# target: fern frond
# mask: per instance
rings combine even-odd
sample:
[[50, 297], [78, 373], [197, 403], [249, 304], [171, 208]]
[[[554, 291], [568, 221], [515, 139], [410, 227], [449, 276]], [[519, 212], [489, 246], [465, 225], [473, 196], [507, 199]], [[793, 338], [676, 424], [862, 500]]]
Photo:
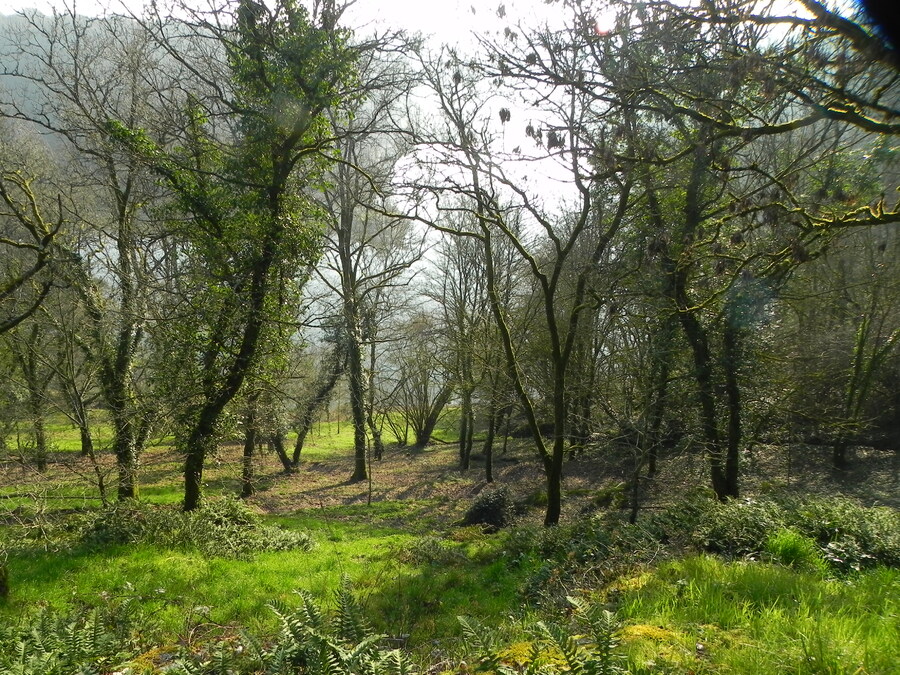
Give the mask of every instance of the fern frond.
[[467, 649], [473, 653], [482, 657], [487, 656], [495, 651], [495, 635], [492, 631], [475, 620], [469, 617], [461, 616], [456, 617], [461, 626], [462, 630], [464, 643]]
[[346, 574], [342, 579], [341, 585], [335, 592], [337, 611], [335, 618], [335, 632], [338, 637], [349, 643], [357, 643], [372, 634], [372, 629], [365, 617], [365, 612], [353, 593], [353, 586]]
[[337, 649], [329, 649], [324, 652], [324, 657], [321, 662], [321, 671], [320, 675], [343, 675], [352, 671], [345, 670], [344, 662]]
[[310, 592], [303, 589], [301, 589], [294, 592], [301, 598], [301, 605], [297, 612], [301, 614], [306, 624], [311, 627], [320, 630], [325, 628], [326, 623], [320, 607]]
[[409, 659], [399, 649], [394, 649], [383, 654], [377, 669], [381, 675], [416, 675], [413, 665]]
[[529, 660], [524, 675], [538, 675], [542, 673], [543, 661], [543, 656], [540, 645], [536, 642], [532, 642], [529, 654]]
[[537, 627], [544, 639], [554, 648], [562, 654], [567, 667], [567, 671], [573, 675], [588, 675], [585, 668], [587, 657], [574, 637], [558, 626], [539, 622]]
[[352, 670], [367, 659], [370, 659], [377, 654], [377, 643], [385, 637], [382, 635], [369, 635], [348, 650], [342, 652], [342, 657], [345, 664]]

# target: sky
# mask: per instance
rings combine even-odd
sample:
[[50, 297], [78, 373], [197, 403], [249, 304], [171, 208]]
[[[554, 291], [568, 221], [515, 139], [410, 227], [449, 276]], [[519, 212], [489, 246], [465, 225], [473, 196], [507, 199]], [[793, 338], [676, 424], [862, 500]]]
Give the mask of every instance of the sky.
[[[354, 17], [362, 23], [374, 23], [395, 28], [399, 27], [429, 35], [439, 35], [442, 40], [451, 43], [465, 36], [482, 24], [486, 14], [495, 20], [497, 7], [478, 0], [442, 0], [438, 3], [431, 0], [358, 0], [351, 10]], [[49, 13], [53, 6], [63, 7], [65, 0], [0, 0], [0, 13], [7, 14], [29, 8]], [[100, 15], [106, 10], [121, 11], [123, 0], [67, 0], [75, 3], [77, 12], [90, 15]], [[142, 0], [124, 0], [125, 6], [136, 10], [142, 6]], [[495, 0], [498, 7], [505, 1], [512, 5], [516, 0]], [[196, 0], [199, 6], [207, 5], [205, 0]], [[480, 8], [473, 13], [472, 6]]]

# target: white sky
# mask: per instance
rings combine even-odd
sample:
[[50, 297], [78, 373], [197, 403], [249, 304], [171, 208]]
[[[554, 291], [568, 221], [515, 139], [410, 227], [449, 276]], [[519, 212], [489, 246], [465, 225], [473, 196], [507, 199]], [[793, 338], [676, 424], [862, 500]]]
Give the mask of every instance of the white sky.
[[[401, 28], [437, 36], [439, 40], [452, 44], [472, 31], [483, 27], [487, 23], [494, 29], [498, 20], [496, 14], [498, 6], [505, 4], [511, 8], [519, 3], [534, 8], [533, 0], [492, 0], [486, 3], [475, 0], [358, 0], [349, 12], [353, 18], [352, 23], [375, 23], [386, 27]], [[30, 8], [49, 13], [53, 6], [62, 8], [66, 2], [73, 3], [80, 14], [99, 15], [105, 11], [120, 12], [123, 5], [136, 11], [143, 5], [141, 0], [91, 0], [0, 0], [0, 13], [7, 14]], [[208, 3], [204, 0], [198, 0], [198, 5], [204, 6]], [[473, 15], [472, 9], [473, 5], [477, 8]]]

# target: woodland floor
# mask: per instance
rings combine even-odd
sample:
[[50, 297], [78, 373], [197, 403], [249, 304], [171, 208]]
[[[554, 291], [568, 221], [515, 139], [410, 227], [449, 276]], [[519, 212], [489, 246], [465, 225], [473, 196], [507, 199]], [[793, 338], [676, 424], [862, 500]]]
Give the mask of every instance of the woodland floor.
[[[423, 519], [457, 521], [474, 497], [489, 486], [484, 479], [484, 458], [476, 454], [468, 472], [458, 470], [458, 445], [438, 442], [421, 451], [388, 445], [383, 460], [372, 462], [372, 482], [349, 483], [353, 456], [340, 437], [312, 436], [299, 470], [289, 476], [282, 473], [276, 456], [264, 452], [256, 460], [257, 493], [249, 501], [264, 513], [281, 514], [368, 502], [421, 501]], [[829, 469], [830, 447], [797, 445], [793, 446], [758, 446], [742, 458], [742, 489], [744, 497], [773, 492], [849, 496], [867, 505], [900, 506], [900, 453], [861, 447], [853, 449], [852, 469], [838, 476]], [[99, 503], [96, 474], [88, 459], [71, 450], [52, 453], [49, 470], [41, 475], [12, 452], [0, 454], [0, 508], [26, 502], [43, 504], [49, 510], [89, 507]], [[628, 480], [635, 462], [628, 448], [595, 446], [564, 465], [563, 521], [590, 510], [597, 493]], [[708, 489], [707, 464], [697, 453], [683, 451], [662, 456], [656, 478], [642, 481], [642, 508], [659, 508], [692, 491]], [[525, 517], [540, 521], [544, 478], [533, 445], [526, 440], [510, 440], [505, 454], [498, 449], [494, 461], [494, 482], [507, 487], [516, 499], [536, 506]], [[154, 502], [180, 502], [180, 456], [171, 446], [162, 445], [149, 449], [143, 457], [140, 476], [142, 498]], [[208, 463], [205, 476], [207, 494], [238, 494], [242, 451], [238, 444], [224, 445]], [[114, 480], [110, 455], [104, 452], [102, 469], [111, 493]]]

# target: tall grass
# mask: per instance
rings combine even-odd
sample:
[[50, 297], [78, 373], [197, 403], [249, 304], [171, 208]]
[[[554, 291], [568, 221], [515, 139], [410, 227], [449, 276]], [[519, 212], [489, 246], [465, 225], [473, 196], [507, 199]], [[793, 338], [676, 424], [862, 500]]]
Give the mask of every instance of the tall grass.
[[[896, 648], [900, 625], [900, 571], [878, 568], [842, 582], [775, 565], [747, 562], [726, 562], [710, 556], [696, 556], [663, 565], [636, 589], [626, 592], [621, 601], [620, 616], [630, 624], [629, 653], [634, 663], [697, 669], [701, 672], [770, 673], [897, 673]], [[665, 631], [640, 630], [647, 627], [665, 626]]]

